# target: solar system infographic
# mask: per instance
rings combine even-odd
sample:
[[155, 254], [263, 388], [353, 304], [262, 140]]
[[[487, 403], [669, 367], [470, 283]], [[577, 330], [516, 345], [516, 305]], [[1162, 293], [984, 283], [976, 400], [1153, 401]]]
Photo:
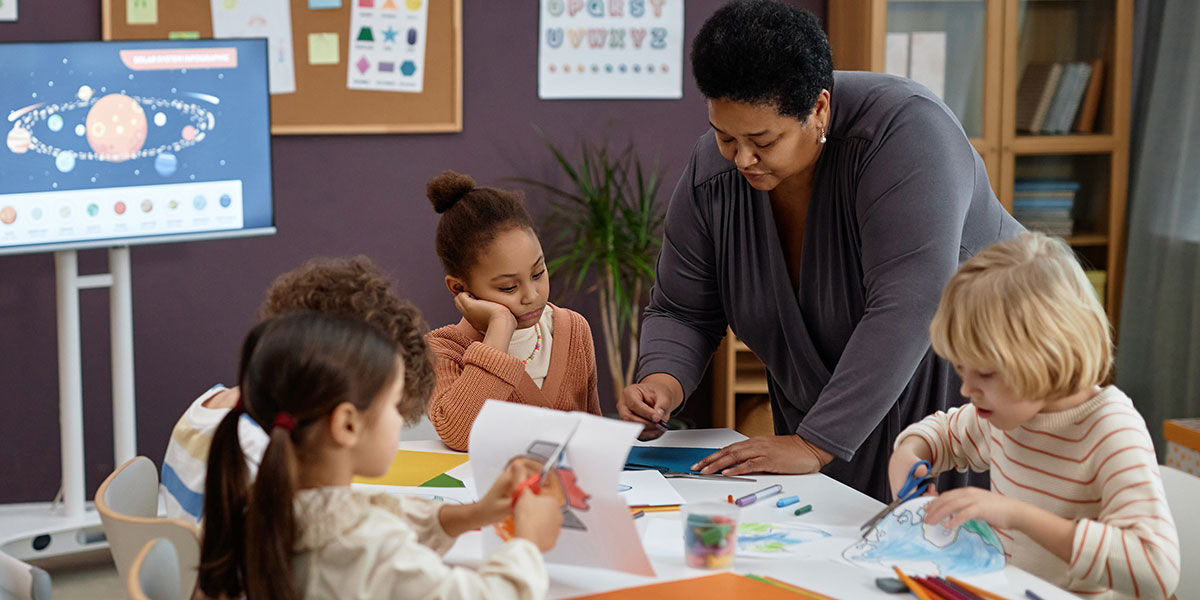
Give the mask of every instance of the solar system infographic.
[[239, 235], [273, 228], [268, 82], [265, 39], [134, 42], [95, 42], [0, 44], [0, 113], [6, 144], [0, 151], [0, 254], [103, 245], [117, 245]]

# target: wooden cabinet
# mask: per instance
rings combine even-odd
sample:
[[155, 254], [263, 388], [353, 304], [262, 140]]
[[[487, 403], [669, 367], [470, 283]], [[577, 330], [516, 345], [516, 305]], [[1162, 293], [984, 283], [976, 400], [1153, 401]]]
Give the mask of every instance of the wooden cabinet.
[[[727, 328], [727, 334], [714, 355], [712, 366], [713, 382], [713, 427], [726, 427], [735, 429], [748, 436], [771, 434], [771, 419], [769, 403], [766, 399], [768, 388], [765, 365]], [[755, 397], [748, 402], [739, 403], [739, 399], [745, 401], [747, 397]]]
[[[1115, 329], [1119, 313], [1125, 251], [1126, 200], [1129, 160], [1131, 64], [1133, 0], [833, 0], [828, 6], [828, 28], [836, 69], [896, 72], [897, 65], [906, 64], [914, 80], [933, 71], [933, 86], [959, 118], [973, 144], [984, 160], [993, 186], [1003, 205], [1011, 211], [1020, 192], [1014, 190], [1014, 182], [1058, 180], [1076, 183], [1070, 235], [1064, 236], [1102, 285], [1106, 309]], [[1033, 134], [1021, 128], [1017, 105], [1028, 106], [1027, 94], [1019, 104], [1017, 95], [1028, 66], [1052, 63], [1083, 63], [1101, 66], [1097, 116], [1079, 133], [1080, 121], [1071, 122], [1066, 135]], [[917, 48], [918, 40], [933, 39], [933, 50]], [[908, 35], [908, 52], [899, 51]]]

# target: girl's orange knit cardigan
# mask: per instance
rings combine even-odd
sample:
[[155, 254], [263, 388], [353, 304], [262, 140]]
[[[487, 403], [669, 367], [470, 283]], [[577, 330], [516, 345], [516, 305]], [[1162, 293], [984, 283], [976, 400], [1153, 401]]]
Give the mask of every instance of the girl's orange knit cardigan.
[[482, 343], [483, 336], [465, 320], [434, 330], [427, 335], [428, 345], [434, 350], [436, 382], [429, 408], [429, 418], [444, 443], [454, 450], [467, 451], [470, 430], [485, 400], [493, 399], [567, 411], [583, 411], [600, 415], [594, 345], [589, 325], [581, 315], [570, 310], [553, 306], [553, 329], [549, 370], [540, 390], [529, 376], [521, 360]]

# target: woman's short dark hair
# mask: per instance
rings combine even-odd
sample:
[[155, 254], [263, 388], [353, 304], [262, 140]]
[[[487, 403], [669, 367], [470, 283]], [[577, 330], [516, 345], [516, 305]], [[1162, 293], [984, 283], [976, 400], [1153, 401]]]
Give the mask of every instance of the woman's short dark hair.
[[693, 41], [691, 55], [693, 73], [701, 93], [707, 98], [774, 107], [782, 115], [804, 120], [811, 114], [821, 90], [832, 90], [833, 83], [831, 51], [827, 37], [815, 16], [806, 10], [775, 0], [735, 0], [723, 6], [707, 19]]

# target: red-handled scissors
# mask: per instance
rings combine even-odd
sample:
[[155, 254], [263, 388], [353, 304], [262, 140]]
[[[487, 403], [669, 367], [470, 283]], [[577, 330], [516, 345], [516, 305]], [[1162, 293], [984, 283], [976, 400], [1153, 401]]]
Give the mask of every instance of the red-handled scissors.
[[562, 453], [578, 428], [581, 423], [577, 420], [561, 443], [555, 448], [544, 464], [541, 472], [529, 476], [518, 484], [515, 488], [512, 503], [513, 507], [524, 491], [528, 489], [536, 495], [540, 493], [541, 489], [541, 485], [545, 476], [549, 474], [550, 470], [556, 467]]

